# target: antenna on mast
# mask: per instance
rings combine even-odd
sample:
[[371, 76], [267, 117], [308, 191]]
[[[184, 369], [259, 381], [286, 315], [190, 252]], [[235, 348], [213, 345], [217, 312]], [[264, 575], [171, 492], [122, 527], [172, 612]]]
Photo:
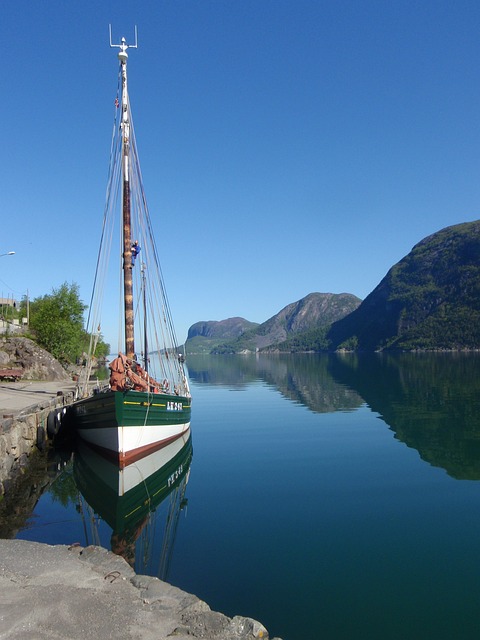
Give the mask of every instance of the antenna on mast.
[[138, 48], [137, 28], [136, 24], [134, 29], [135, 33], [135, 43], [133, 46], [132, 44], [128, 45], [124, 37], [121, 38], [121, 44], [116, 44], [112, 43], [112, 31], [110, 23], [109, 25], [110, 47], [120, 48], [121, 52], [119, 53], [119, 57], [123, 56], [128, 57], [125, 51], [129, 48]]

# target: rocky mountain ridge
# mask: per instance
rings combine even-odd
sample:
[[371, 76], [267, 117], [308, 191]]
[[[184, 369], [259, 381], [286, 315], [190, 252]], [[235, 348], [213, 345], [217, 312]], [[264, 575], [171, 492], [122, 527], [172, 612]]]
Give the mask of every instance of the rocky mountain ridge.
[[[363, 302], [351, 294], [325, 294], [313, 293], [285, 307], [277, 314], [262, 324], [241, 331], [242, 326], [232, 319], [218, 323], [224, 332], [215, 336], [207, 346], [211, 353], [238, 353], [266, 349], [272, 351], [323, 351], [352, 350], [375, 351], [387, 349], [408, 350], [439, 350], [480, 349], [480, 220], [448, 227], [428, 236], [415, 245], [410, 253], [392, 267], [378, 285]], [[186, 348], [189, 353], [198, 353], [189, 332]], [[236, 326], [236, 332], [229, 332], [229, 325]], [[246, 327], [249, 322], [241, 318]]]
[[[271, 345], [281, 343], [289, 337], [319, 326], [326, 326], [348, 314], [360, 304], [361, 300], [355, 296], [347, 293], [338, 294], [314, 292], [287, 306], [262, 324], [250, 323], [242, 318], [234, 318], [216, 323], [197, 323], [190, 328], [186, 345], [187, 353], [200, 353], [199, 342], [194, 340], [200, 329], [205, 337], [207, 331], [211, 341], [202, 345], [207, 345], [209, 352], [222, 353], [236, 353], [250, 351], [254, 352]], [[245, 330], [241, 331], [244, 325]]]

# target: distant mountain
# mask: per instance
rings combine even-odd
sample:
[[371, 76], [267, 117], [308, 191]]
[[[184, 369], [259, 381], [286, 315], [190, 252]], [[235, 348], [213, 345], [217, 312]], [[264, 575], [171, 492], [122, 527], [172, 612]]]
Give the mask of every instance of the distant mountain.
[[217, 353], [238, 353], [257, 350], [281, 343], [290, 337], [311, 330], [326, 326], [350, 313], [360, 304], [361, 300], [352, 294], [312, 293], [296, 302], [291, 303], [267, 321], [241, 334], [238, 338], [220, 343], [213, 349]]
[[240, 317], [235, 317], [220, 321], [201, 321], [196, 323], [189, 328], [187, 338], [186, 347], [187, 353], [209, 353], [217, 345], [226, 341], [231, 341], [236, 339], [245, 332], [256, 328], [260, 324], [252, 322]]
[[480, 220], [448, 227], [426, 238], [413, 247], [410, 253], [390, 269], [384, 278], [355, 311], [333, 324], [326, 336], [331, 349], [375, 350], [390, 349], [414, 350], [419, 349], [480, 349]]

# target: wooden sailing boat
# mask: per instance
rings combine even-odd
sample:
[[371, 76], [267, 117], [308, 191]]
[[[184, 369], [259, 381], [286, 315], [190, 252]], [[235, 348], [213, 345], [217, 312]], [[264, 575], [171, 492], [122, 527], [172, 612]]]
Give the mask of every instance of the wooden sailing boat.
[[[123, 37], [120, 44], [112, 44], [110, 32], [110, 46], [119, 48], [119, 87], [117, 91], [109, 177], [101, 243], [87, 329], [92, 337], [87, 368], [79, 386], [79, 399], [72, 407], [73, 419], [79, 436], [116, 460], [123, 466], [173, 441], [190, 428], [191, 397], [182, 357], [179, 353], [153, 232], [153, 227], [145, 198], [135, 138], [127, 84], [127, 48], [137, 48], [137, 37], [135, 31], [135, 45], [128, 45]], [[122, 285], [119, 291], [124, 330], [124, 348], [110, 364], [111, 375], [108, 386], [96, 389], [93, 396], [89, 389], [90, 365], [100, 333], [100, 316], [107, 269], [115, 226], [115, 214], [121, 208], [121, 229], [118, 254], [121, 258]], [[141, 345], [141, 352], [137, 358], [136, 343]]]

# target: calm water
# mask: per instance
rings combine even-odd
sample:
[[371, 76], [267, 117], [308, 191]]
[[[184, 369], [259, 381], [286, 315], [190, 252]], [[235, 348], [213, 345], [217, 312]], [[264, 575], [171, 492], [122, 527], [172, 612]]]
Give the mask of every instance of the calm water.
[[16, 537], [53, 543], [92, 542], [124, 548], [138, 571], [160, 576], [207, 601], [214, 610], [254, 617], [285, 640], [478, 638], [480, 625], [480, 355], [406, 355], [394, 357], [377, 354], [368, 356], [190, 357], [188, 361], [194, 401], [192, 429], [193, 460], [185, 449], [176, 453], [158, 485], [172, 484], [151, 516], [145, 515], [128, 531], [112, 531], [112, 514], [99, 518], [101, 504], [93, 504], [108, 485], [108, 474], [80, 454], [41, 497], [29, 521]]

